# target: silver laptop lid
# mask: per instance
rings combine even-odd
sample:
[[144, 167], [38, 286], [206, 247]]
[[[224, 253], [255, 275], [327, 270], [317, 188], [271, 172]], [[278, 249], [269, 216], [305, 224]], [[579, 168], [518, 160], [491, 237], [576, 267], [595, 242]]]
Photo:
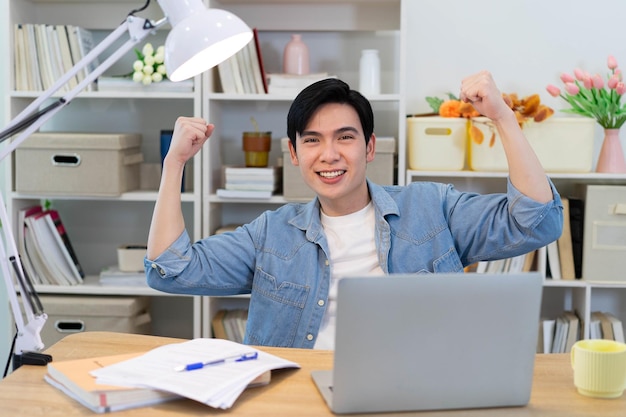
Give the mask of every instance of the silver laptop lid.
[[529, 402], [537, 340], [542, 290], [542, 279], [539, 273], [497, 275], [475, 274], [395, 275], [380, 277], [346, 278], [340, 281], [338, 289], [337, 331], [333, 375], [333, 393], [332, 408], [335, 413], [369, 412], [513, 406], [525, 405]]

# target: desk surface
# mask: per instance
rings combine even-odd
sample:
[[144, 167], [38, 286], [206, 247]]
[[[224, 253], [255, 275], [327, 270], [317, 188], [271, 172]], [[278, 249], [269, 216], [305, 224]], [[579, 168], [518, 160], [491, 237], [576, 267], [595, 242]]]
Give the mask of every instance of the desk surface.
[[[332, 352], [300, 349], [272, 348], [261, 348], [271, 353], [300, 364], [302, 369], [274, 371], [271, 383], [266, 386], [246, 390], [229, 411], [217, 410], [187, 399], [167, 403], [152, 407], [140, 408], [112, 413], [115, 417], [138, 416], [154, 417], [183, 415], [190, 416], [225, 415], [242, 416], [332, 416], [312, 381], [310, 374], [311, 370], [332, 368]], [[573, 385], [573, 377], [568, 354], [537, 355], [530, 404], [525, 407], [434, 412], [384, 414], [374, 414], [405, 416], [413, 415], [442, 417], [455, 416], [626, 416], [626, 394], [617, 400], [593, 399], [579, 395]], [[0, 415], [16, 417], [23, 416], [94, 416], [91, 411], [74, 401], [44, 381], [45, 367], [37, 366], [23, 366], [0, 382]], [[67, 336], [47, 350], [57, 361], [148, 350], [167, 343], [180, 342], [180, 339], [104, 332], [86, 332]]]

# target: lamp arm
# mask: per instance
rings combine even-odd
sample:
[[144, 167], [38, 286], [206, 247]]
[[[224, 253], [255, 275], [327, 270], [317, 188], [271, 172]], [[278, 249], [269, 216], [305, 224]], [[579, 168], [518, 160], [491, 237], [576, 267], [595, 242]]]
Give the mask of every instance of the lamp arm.
[[[17, 116], [9, 124], [0, 134], [1, 141], [22, 130], [19, 136], [3, 147], [0, 153], [0, 162], [12, 153], [21, 143], [65, 106], [85, 88], [94, 81], [138, 43], [168, 21], [166, 17], [156, 23], [131, 15], [90, 52]], [[33, 285], [25, 274], [16, 245], [10, 221], [3, 198], [0, 192], [0, 217], [2, 237], [0, 241], [0, 272], [3, 277], [17, 330], [14, 352], [14, 363], [16, 358], [22, 363], [22, 356], [28, 353], [41, 351], [44, 347], [40, 333], [47, 319]], [[60, 90], [65, 84], [126, 32], [130, 35], [126, 42], [85, 77], [79, 84], [64, 95], [57, 102], [42, 110], [38, 110], [42, 103]], [[23, 302], [19, 303], [18, 295], [13, 278], [14, 274]]]

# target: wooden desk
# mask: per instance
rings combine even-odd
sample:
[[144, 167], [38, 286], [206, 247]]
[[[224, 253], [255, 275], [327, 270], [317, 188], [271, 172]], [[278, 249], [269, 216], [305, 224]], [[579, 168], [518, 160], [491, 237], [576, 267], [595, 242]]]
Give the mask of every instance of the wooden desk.
[[[316, 369], [332, 369], [332, 352], [297, 349], [275, 348], [262, 348], [268, 352], [299, 363], [302, 368], [298, 370], [280, 370], [273, 373], [271, 383], [267, 386], [246, 390], [230, 410], [217, 410], [187, 399], [158, 405], [113, 413], [114, 417], [139, 416], [200, 416], [229, 414], [235, 416], [332, 416], [311, 379], [310, 372]], [[443, 417], [452, 416], [622, 416], [626, 415], [626, 395], [614, 400], [591, 399], [578, 394], [573, 385], [573, 378], [568, 354], [537, 355], [530, 404], [526, 407], [435, 412], [385, 414], [403, 416], [415, 415]], [[43, 381], [45, 367], [23, 366], [0, 382], [0, 416], [94, 416], [92, 412]], [[57, 361], [148, 350], [167, 343], [180, 342], [180, 339], [104, 332], [86, 332], [67, 336], [47, 350]]]

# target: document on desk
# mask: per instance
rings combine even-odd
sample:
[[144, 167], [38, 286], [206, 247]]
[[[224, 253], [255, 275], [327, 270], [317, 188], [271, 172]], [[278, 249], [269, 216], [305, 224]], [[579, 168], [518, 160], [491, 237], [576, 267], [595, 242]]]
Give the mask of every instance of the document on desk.
[[231, 407], [248, 385], [260, 375], [272, 370], [286, 368], [300, 368], [297, 363], [289, 361], [242, 344], [223, 339], [199, 338], [188, 341], [161, 346], [135, 358], [92, 371], [98, 383], [131, 387], [140, 387], [156, 389], [177, 394], [216, 408], [226, 409]]

